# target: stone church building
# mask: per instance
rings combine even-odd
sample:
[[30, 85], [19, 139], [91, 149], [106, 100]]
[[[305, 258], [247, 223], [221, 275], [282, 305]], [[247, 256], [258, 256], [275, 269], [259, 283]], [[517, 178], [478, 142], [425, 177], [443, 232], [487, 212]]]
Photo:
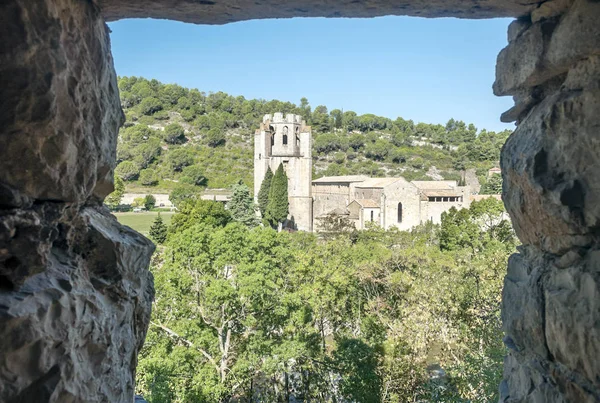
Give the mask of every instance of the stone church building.
[[408, 230], [426, 221], [441, 222], [441, 214], [452, 207], [461, 208], [469, 206], [472, 199], [469, 186], [458, 186], [456, 181], [408, 181], [401, 177], [389, 178], [372, 178], [362, 175], [323, 177], [312, 181], [311, 127], [307, 126], [300, 115], [276, 113], [272, 115], [265, 115], [259, 129], [255, 132], [254, 163], [254, 193], [256, 199], [266, 172], [269, 167], [274, 172], [282, 163], [288, 177], [289, 215], [290, 223], [295, 229], [305, 231], [318, 231], [321, 220], [328, 215], [333, 214], [349, 218], [358, 229], [364, 229], [370, 221], [386, 229], [396, 227], [402, 230]]

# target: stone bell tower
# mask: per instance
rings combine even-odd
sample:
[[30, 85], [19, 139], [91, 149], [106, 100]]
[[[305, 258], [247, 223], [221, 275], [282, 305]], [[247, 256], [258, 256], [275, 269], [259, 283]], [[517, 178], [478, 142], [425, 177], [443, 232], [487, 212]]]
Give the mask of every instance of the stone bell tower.
[[288, 178], [289, 218], [294, 222], [297, 229], [304, 231], [312, 231], [312, 200], [311, 189], [312, 177], [311, 128], [305, 124], [300, 115], [276, 113], [265, 115], [260, 127], [255, 133], [254, 154], [254, 196], [256, 201], [263, 179], [269, 166], [274, 173], [282, 163]]

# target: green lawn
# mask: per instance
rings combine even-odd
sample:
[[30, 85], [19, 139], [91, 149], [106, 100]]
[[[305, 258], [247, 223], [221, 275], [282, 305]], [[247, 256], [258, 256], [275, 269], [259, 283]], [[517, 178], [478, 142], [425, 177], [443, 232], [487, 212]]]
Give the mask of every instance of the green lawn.
[[[148, 236], [150, 228], [155, 218], [159, 214], [156, 212], [127, 212], [125, 213], [113, 213], [121, 224], [128, 226], [141, 233], [146, 236]], [[161, 212], [160, 214], [164, 223], [168, 226], [174, 213], [175, 212]]]

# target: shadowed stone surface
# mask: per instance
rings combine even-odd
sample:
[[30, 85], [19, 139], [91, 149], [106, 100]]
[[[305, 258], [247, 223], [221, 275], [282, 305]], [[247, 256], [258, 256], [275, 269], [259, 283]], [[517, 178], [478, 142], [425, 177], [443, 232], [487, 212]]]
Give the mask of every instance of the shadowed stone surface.
[[[11, 0], [0, 4], [0, 133], [0, 183], [19, 190], [22, 195], [37, 199], [83, 202], [92, 194], [101, 200], [112, 191], [112, 174], [115, 163], [116, 133], [125, 118], [120, 107], [117, 83], [112, 61], [108, 31], [96, 7], [92, 7], [89, 1], [45, 1]], [[0, 201], [4, 192], [0, 186]]]
[[506, 360], [504, 378], [501, 388], [501, 402], [600, 402], [600, 255], [599, 238], [600, 216], [600, 85], [600, 2], [591, 0], [557, 1], [538, 12], [535, 23], [520, 24], [509, 29], [510, 45], [499, 54], [494, 91], [501, 95], [514, 95], [517, 105], [506, 116], [518, 121], [518, 126], [503, 148], [501, 162], [504, 180], [503, 198], [517, 234], [524, 245], [518, 254], [511, 257], [505, 283], [502, 315], [509, 355]]
[[137, 354], [143, 343], [149, 321], [153, 290], [152, 276], [147, 269], [154, 246], [150, 241], [128, 228], [120, 225], [100, 203], [111, 190], [118, 129], [123, 120], [110, 50], [108, 30], [98, 9], [92, 1], [70, 0], [10, 0], [0, 3], [0, 173], [0, 402], [133, 402]]
[[126, 18], [154, 18], [169, 19], [201, 24], [222, 24], [243, 20], [273, 18], [308, 17], [374, 17], [388, 15], [397, 15], [431, 17], [483, 18], [502, 17], [516, 17], [528, 15], [541, 1], [495, 0], [414, 0], [410, 1], [370, 0], [237, 0], [97, 0], [103, 10], [103, 14], [108, 21]]

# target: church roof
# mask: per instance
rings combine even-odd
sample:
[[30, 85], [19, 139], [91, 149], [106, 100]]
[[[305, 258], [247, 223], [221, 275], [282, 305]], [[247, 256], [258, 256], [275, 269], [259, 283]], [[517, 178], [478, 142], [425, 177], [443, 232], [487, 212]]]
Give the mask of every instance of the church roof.
[[448, 190], [455, 189], [457, 185], [455, 181], [412, 181], [411, 183], [419, 189], [424, 190]]
[[356, 199], [352, 201], [357, 203], [362, 206], [360, 207], [367, 208], [380, 208], [379, 204], [373, 200], [369, 199]]
[[433, 189], [431, 190], [425, 190], [421, 193], [425, 196], [430, 197], [446, 197], [461, 196], [462, 192], [456, 189]]
[[404, 178], [398, 177], [394, 178], [370, 178], [355, 186], [361, 188], [382, 188], [394, 183], [398, 181], [404, 180]]
[[331, 215], [342, 216], [346, 216], [350, 214], [350, 213], [348, 210], [340, 208], [336, 208], [326, 213], [321, 214], [320, 217], [325, 217]]
[[362, 182], [370, 178], [363, 175], [348, 175], [346, 176], [327, 176], [316, 179], [311, 182], [315, 183], [345, 183]]

